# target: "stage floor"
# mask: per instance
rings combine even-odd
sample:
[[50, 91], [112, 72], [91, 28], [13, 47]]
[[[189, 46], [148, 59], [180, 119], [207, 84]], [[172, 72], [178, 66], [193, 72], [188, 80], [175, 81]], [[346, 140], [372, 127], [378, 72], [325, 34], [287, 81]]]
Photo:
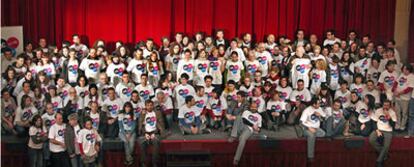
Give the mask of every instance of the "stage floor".
[[[306, 166], [306, 139], [302, 137], [298, 137], [293, 126], [282, 126], [279, 131], [275, 131], [262, 130], [259, 135], [252, 136], [248, 141], [245, 148], [240, 165], [248, 167], [253, 166], [267, 167], [280, 166], [295, 166], [302, 167]], [[167, 164], [166, 155], [175, 152], [206, 152], [211, 154], [211, 166], [232, 166], [232, 161], [238, 142], [227, 143], [229, 132], [213, 130], [211, 134], [189, 135], [182, 135], [179, 131], [177, 127], [174, 127], [171, 134], [162, 141], [160, 162], [164, 167]], [[369, 143], [368, 138], [357, 136], [346, 138], [342, 136], [331, 140], [324, 138], [318, 138], [316, 145], [315, 158], [317, 166], [325, 167], [336, 166], [374, 166], [376, 155]], [[27, 138], [17, 138], [13, 136], [2, 136], [1, 143], [2, 149], [1, 161], [2, 166], [22, 167], [27, 166], [27, 156], [26, 152]], [[390, 159], [386, 162], [387, 166], [410, 167], [414, 166], [414, 138], [407, 139], [402, 137], [407, 133], [398, 133], [394, 132], [394, 135], [390, 150]], [[124, 158], [122, 142], [118, 139], [104, 139], [105, 162], [106, 166], [123, 166], [123, 158]], [[139, 146], [136, 144], [135, 155], [137, 161], [139, 158]], [[148, 157], [148, 162], [152, 160]], [[136, 162], [135, 166], [139, 165]]]

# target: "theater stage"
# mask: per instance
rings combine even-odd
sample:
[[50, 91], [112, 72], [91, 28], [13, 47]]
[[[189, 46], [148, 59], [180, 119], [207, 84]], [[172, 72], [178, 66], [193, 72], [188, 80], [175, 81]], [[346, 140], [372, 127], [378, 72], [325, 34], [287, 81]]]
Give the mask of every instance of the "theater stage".
[[[191, 136], [184, 136], [178, 133], [178, 129], [175, 127], [172, 134], [162, 141], [160, 162], [161, 166], [215, 166], [219, 167], [224, 166], [232, 166], [232, 161], [237, 145], [237, 141], [231, 143], [227, 143], [228, 133], [219, 131], [214, 131], [210, 134], [206, 134]], [[293, 167], [295, 166], [302, 167], [306, 166], [306, 140], [303, 138], [298, 138], [294, 127], [290, 126], [286, 126], [281, 128], [279, 132], [271, 132], [266, 130], [262, 130], [261, 134], [253, 136], [246, 144], [245, 151], [240, 162], [240, 166], [247, 167]], [[352, 167], [368, 167], [375, 166], [375, 162], [376, 154], [366, 138], [355, 136], [350, 138], [339, 137], [332, 140], [322, 138], [317, 140], [316, 149], [315, 165], [319, 167], [343, 166]], [[24, 167], [28, 165], [28, 158], [26, 152], [26, 147], [27, 139], [20, 139], [10, 136], [2, 136], [1, 145], [1, 165], [5, 167]], [[390, 156], [385, 166], [410, 167], [414, 166], [414, 138], [403, 138], [404, 133], [395, 133], [390, 150]], [[117, 140], [104, 139], [105, 162], [106, 166], [124, 166], [123, 161], [124, 155], [122, 149], [122, 142]], [[137, 145], [135, 150], [136, 161], [138, 161], [139, 150]], [[149, 156], [147, 162], [149, 165], [151, 160]], [[136, 163], [132, 166], [137, 166], [140, 164]]]

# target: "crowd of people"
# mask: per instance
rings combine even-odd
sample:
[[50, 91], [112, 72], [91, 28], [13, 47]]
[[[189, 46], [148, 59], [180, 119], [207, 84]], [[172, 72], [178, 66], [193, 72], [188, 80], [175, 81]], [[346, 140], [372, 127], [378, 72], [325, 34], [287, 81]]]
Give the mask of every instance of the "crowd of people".
[[223, 30], [217, 30], [212, 37], [199, 32], [192, 37], [177, 32], [173, 39], [162, 38], [158, 48], [152, 38], [139, 42], [132, 48], [120, 41], [116, 42], [116, 49], [112, 52], [108, 50], [104, 40], [98, 40], [89, 47], [82, 43], [78, 34], [72, 36], [72, 42], [64, 41], [60, 46], [48, 45], [46, 38], [40, 38], [37, 44], [28, 42], [23, 53], [16, 55], [7, 47], [2, 48], [1, 63], [1, 99], [2, 135], [29, 136], [28, 151], [31, 167], [50, 166], [91, 166], [102, 165], [103, 160], [102, 147], [104, 138], [119, 139], [124, 143], [125, 165], [133, 165], [136, 139], [141, 148], [140, 163], [145, 164], [147, 146], [152, 145], [153, 166], [157, 166], [160, 140], [172, 133], [171, 128], [178, 125], [182, 135], [208, 134], [213, 130], [227, 131], [230, 135], [228, 142], [239, 141], [233, 164], [238, 165], [246, 141], [250, 136], [265, 129], [278, 133], [281, 126], [299, 126], [307, 140], [307, 157], [311, 164], [314, 158], [315, 138], [359, 135], [369, 137], [369, 141], [378, 153], [377, 165], [381, 166], [387, 158], [393, 131], [408, 131], [407, 137], [414, 136], [414, 84], [413, 65], [402, 62], [393, 40], [384, 43], [371, 41], [369, 34], [358, 38], [356, 31], [350, 31], [346, 39], [339, 39], [333, 30], [327, 30], [325, 40], [319, 39], [314, 33], [305, 38], [305, 30], [298, 29], [293, 40], [285, 36], [267, 35], [265, 41], [255, 43], [252, 34], [247, 33], [227, 41]]

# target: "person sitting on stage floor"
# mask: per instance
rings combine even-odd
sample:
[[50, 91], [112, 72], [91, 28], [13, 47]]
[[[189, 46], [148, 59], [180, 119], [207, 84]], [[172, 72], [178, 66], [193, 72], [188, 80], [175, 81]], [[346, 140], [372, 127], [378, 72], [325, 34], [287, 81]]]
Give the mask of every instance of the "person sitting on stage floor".
[[273, 94], [272, 99], [267, 102], [267, 114], [269, 115], [269, 119], [267, 123], [268, 125], [268, 129], [277, 131], [279, 130], [279, 126], [284, 123], [285, 120], [284, 115], [286, 113], [286, 109], [287, 103], [281, 99], [278, 91], [273, 91]]
[[84, 121], [84, 127], [83, 129], [79, 131], [77, 141], [79, 148], [83, 164], [84, 167], [95, 167], [100, 150], [101, 146], [102, 139], [97, 130], [93, 128], [93, 122], [91, 118], [90, 117], [86, 117]]
[[370, 94], [366, 94], [364, 98], [363, 103], [362, 101], [356, 104], [355, 108], [357, 108], [355, 110], [358, 114], [356, 125], [354, 132], [356, 135], [360, 135], [366, 137], [370, 135], [373, 129], [373, 123], [371, 119], [371, 117], [374, 113], [376, 104], [375, 101], [375, 97]]
[[387, 100], [384, 100], [382, 108], [376, 110], [372, 117], [371, 117], [374, 122], [374, 128], [375, 130], [370, 134], [369, 139], [370, 144], [373, 146], [378, 154], [378, 156], [376, 160], [377, 166], [381, 167], [383, 166], [383, 162], [388, 158], [388, 151], [391, 143], [392, 137], [393, 126], [392, 125], [397, 119], [395, 111], [391, 108], [391, 101]]
[[230, 103], [228, 105], [228, 109], [225, 115], [226, 120], [225, 118], [226, 131], [231, 129], [233, 126], [234, 122], [239, 114], [240, 116], [242, 112], [248, 109], [249, 105], [247, 99], [246, 100], [247, 94], [247, 93], [243, 91], [238, 91], [237, 94], [236, 100], [230, 101]]
[[209, 118], [209, 126], [212, 128], [217, 129], [221, 127], [223, 123], [224, 114], [225, 114], [228, 107], [227, 108], [227, 103], [225, 98], [222, 96], [220, 96], [219, 88], [214, 88], [212, 92], [211, 91], [211, 96], [208, 101], [207, 106], [207, 110]]
[[239, 141], [237, 149], [234, 157], [233, 164], [237, 166], [239, 162], [245, 145], [248, 138], [253, 135], [253, 133], [259, 133], [262, 126], [262, 118], [260, 114], [258, 112], [258, 107], [257, 103], [253, 102], [250, 103], [250, 108], [249, 110], [245, 110], [242, 114], [237, 116], [236, 120], [235, 120], [233, 129], [232, 129], [230, 138], [228, 140], [230, 143], [234, 141], [237, 137], [239, 137]]
[[150, 145], [154, 146], [153, 147], [152, 156], [153, 167], [156, 167], [157, 165], [159, 154], [160, 142], [160, 138], [164, 137], [164, 123], [163, 116], [160, 110], [154, 108], [154, 102], [148, 99], [145, 103], [145, 112], [142, 112], [142, 114], [139, 119], [138, 124], [138, 128], [140, 136], [138, 140], [139, 140], [140, 147], [141, 151], [140, 152], [141, 154], [140, 159], [142, 164], [141, 166], [145, 167], [146, 154], [147, 148]]
[[201, 121], [199, 116], [196, 116], [196, 112], [195, 101], [194, 97], [191, 95], [185, 97], [185, 103], [184, 105], [180, 107], [178, 114], [179, 124], [179, 126], [183, 135], [190, 134], [198, 134], [202, 131], [200, 129], [201, 125]]
[[326, 109], [327, 119], [325, 122], [325, 124], [326, 136], [332, 138], [338, 136], [342, 134], [344, 130], [345, 120], [343, 113], [343, 111], [341, 108], [341, 101], [338, 99], [337, 99], [333, 102], [332, 107], [329, 107]]
[[325, 112], [319, 107], [320, 103], [318, 98], [314, 97], [311, 101], [311, 106], [307, 107], [303, 112], [300, 118], [301, 124], [303, 128], [304, 132], [304, 134], [307, 138], [307, 154], [308, 162], [312, 162], [314, 158], [314, 151], [315, 147], [316, 137], [324, 137], [325, 135], [325, 131], [320, 128], [320, 123], [322, 119], [321, 117], [325, 117]]
[[135, 118], [132, 104], [130, 102], [126, 102], [123, 107], [123, 108], [118, 115], [119, 136], [119, 138], [123, 141], [124, 145], [125, 155], [125, 159], [124, 164], [127, 165], [132, 165], [134, 161], [133, 156], [135, 146], [136, 132], [137, 125], [136, 124], [136, 118]]
[[301, 79], [300, 78], [297, 82], [297, 88], [291, 92], [290, 96], [290, 100], [292, 108], [287, 120], [287, 124], [291, 125], [295, 125], [298, 124], [300, 115], [302, 112], [306, 107], [305, 105], [307, 105], [311, 100], [311, 96], [310, 92], [306, 87], [305, 82]]

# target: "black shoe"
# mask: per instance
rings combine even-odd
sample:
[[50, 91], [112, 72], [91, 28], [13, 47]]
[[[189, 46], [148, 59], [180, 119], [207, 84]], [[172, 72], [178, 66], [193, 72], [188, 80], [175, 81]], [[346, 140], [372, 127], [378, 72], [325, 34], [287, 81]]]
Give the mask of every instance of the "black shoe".
[[383, 167], [383, 165], [384, 167], [383, 162], [376, 162], [376, 167]]

